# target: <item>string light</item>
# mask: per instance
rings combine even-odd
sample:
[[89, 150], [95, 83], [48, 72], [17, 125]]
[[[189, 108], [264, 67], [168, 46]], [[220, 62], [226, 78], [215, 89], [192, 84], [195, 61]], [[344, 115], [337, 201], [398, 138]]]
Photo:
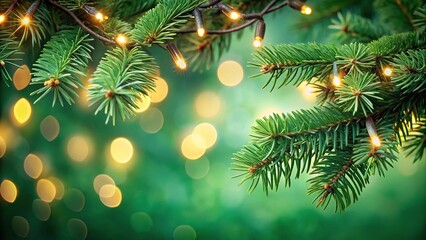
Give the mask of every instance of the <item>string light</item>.
[[307, 0], [293, 0], [289, 1], [289, 6], [294, 9], [301, 12], [303, 14], [308, 15], [312, 14], [312, 8], [311, 8], [303, 3]]
[[368, 133], [370, 137], [371, 142], [374, 147], [379, 147], [381, 146], [381, 142], [379, 137], [378, 136], [376, 129], [376, 127], [372, 118], [370, 116], [366, 118], [366, 128]]
[[304, 5], [303, 5], [300, 11], [302, 14], [309, 15], [312, 13], [312, 8], [308, 7], [310, 6]]
[[26, 26], [30, 24], [31, 20], [29, 16], [25, 16], [25, 17], [21, 19], [21, 25]]
[[170, 54], [173, 60], [178, 68], [183, 70], [187, 68], [187, 65], [185, 60], [183, 56], [174, 43], [168, 43], [166, 47]]
[[240, 12], [225, 4], [221, 2], [218, 2], [216, 5], [227, 17], [233, 20], [238, 20], [242, 18], [242, 16]]
[[257, 48], [261, 46], [262, 44], [263, 39], [265, 34], [266, 26], [265, 22], [263, 20], [259, 20], [256, 26], [254, 41], [253, 42], [253, 46]]
[[0, 24], [4, 23], [6, 20], [6, 15], [2, 14], [0, 14]]
[[92, 16], [97, 20], [100, 22], [104, 21], [105, 20], [109, 18], [103, 14], [98, 10], [95, 8], [90, 6], [84, 5], [82, 8], [86, 13]]
[[122, 34], [118, 34], [115, 38], [115, 42], [116, 40], [117, 44], [122, 45], [126, 45], [128, 40], [126, 36]]
[[384, 75], [389, 77], [392, 76], [393, 72], [392, 68], [388, 67], [387, 67], [383, 69], [383, 73]]
[[333, 84], [334, 86], [339, 87], [341, 84], [341, 78], [339, 76], [338, 72], [337, 63], [335, 62], [333, 62]]
[[203, 37], [204, 36], [206, 32], [203, 21], [201, 13], [199, 9], [195, 9], [193, 12], [197, 29], [197, 34], [201, 37]]

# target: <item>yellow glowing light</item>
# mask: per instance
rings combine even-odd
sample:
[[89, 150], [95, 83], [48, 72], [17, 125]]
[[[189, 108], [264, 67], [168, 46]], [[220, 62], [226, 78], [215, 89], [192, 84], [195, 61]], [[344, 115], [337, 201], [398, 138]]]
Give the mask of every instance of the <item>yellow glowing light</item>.
[[149, 107], [151, 102], [151, 98], [148, 96], [141, 93], [140, 93], [138, 98], [136, 102], [137, 108], [135, 108], [135, 112], [140, 113], [146, 111]]
[[13, 83], [16, 89], [19, 90], [25, 89], [29, 84], [31, 79], [31, 75], [30, 70], [27, 65], [22, 65], [21, 67], [16, 70], [13, 76]]
[[121, 203], [122, 199], [122, 195], [120, 189], [114, 185], [110, 184], [109, 184], [102, 186], [100, 190], [99, 195], [101, 202], [106, 206], [112, 208], [118, 207]]
[[262, 44], [263, 39], [262, 38], [258, 36], [257, 38], [256, 36], [253, 42], [253, 46], [257, 48], [261, 46]]
[[308, 15], [312, 14], [312, 10], [309, 6], [305, 5], [304, 4], [301, 8], [301, 11], [299, 11], [303, 14]]
[[179, 58], [177, 58], [177, 61], [176, 59], [175, 63], [177, 67], [183, 70], [187, 68], [187, 65], [185, 59]]
[[22, 19], [21, 20], [21, 25], [27, 26], [27, 24], [28, 26], [31, 20], [30, 17], [26, 16]]
[[48, 178], [54, 185], [56, 190], [55, 199], [57, 200], [61, 200], [63, 198], [65, 190], [64, 184], [58, 179], [54, 177], [50, 177]]
[[384, 75], [389, 77], [392, 76], [393, 70], [391, 68], [387, 67], [383, 70], [383, 73]]
[[206, 91], [207, 92], [203, 92], [197, 96], [195, 103], [195, 108], [197, 113], [202, 117], [206, 118], [210, 118], [214, 117], [220, 112], [221, 106], [222, 105], [221, 100], [216, 94], [212, 92]]
[[41, 200], [42, 200], [48, 203], [52, 202], [56, 195], [56, 190], [55, 186], [50, 180], [46, 179], [40, 179], [37, 183], [37, 188], [36, 186], [37, 193]]
[[160, 131], [163, 126], [164, 122], [164, 117], [162, 113], [159, 109], [155, 108], [150, 108], [152, 109], [148, 109], [145, 113], [144, 112], [141, 118], [140, 124], [142, 128], [145, 132], [153, 134], [158, 132], [159, 131]]
[[115, 185], [115, 181], [109, 176], [105, 174], [101, 174], [97, 176], [96, 176], [93, 182], [93, 186], [96, 193], [99, 194], [101, 188], [105, 185]]
[[216, 143], [217, 137], [217, 133], [216, 129], [212, 124], [208, 123], [201, 123], [194, 128], [193, 133], [194, 134], [199, 136], [203, 138], [205, 145], [206, 148], [210, 148], [211, 147]]
[[203, 144], [204, 140], [199, 136], [194, 134], [192, 134], [183, 139], [183, 140], [181, 144], [181, 151], [184, 157], [190, 160], [196, 160], [203, 156], [206, 150], [205, 146], [205, 142], [203, 146]]
[[130, 161], [133, 155], [133, 148], [132, 144], [129, 140], [125, 138], [120, 137], [113, 140], [110, 147], [110, 153], [112, 157], [116, 162], [124, 164]]
[[333, 85], [337, 87], [339, 87], [341, 84], [341, 80], [339, 76], [334, 76], [333, 79]]
[[118, 34], [115, 39], [116, 42], [120, 45], [125, 45], [127, 42], [127, 38], [126, 36], [122, 34]]
[[378, 147], [382, 146], [381, 145], [381, 142], [378, 136], [377, 135], [373, 135], [372, 137], [371, 135], [371, 141], [373, 145], [373, 146]]
[[6, 16], [3, 14], [1, 14], [0, 17], [0, 24], [4, 23], [6, 20]]
[[88, 157], [91, 149], [91, 145], [88, 139], [82, 136], [77, 135], [69, 139], [67, 146], [67, 152], [71, 159], [75, 161], [80, 162], [85, 161]]
[[0, 187], [0, 191], [2, 198], [6, 201], [10, 203], [12, 203], [16, 200], [18, 192], [17, 188], [13, 182], [7, 179], [5, 180], [3, 180]]
[[50, 142], [57, 138], [58, 134], [59, 136], [60, 127], [59, 122], [52, 116], [48, 116], [44, 119], [43, 119], [40, 125], [40, 130], [42, 135], [46, 140]]
[[155, 81], [155, 86], [156, 84], [154, 91], [149, 93], [150, 99], [152, 103], [157, 103], [161, 102], [167, 97], [168, 93], [168, 85], [166, 81], [162, 78], [158, 77]]
[[25, 158], [24, 163], [24, 169], [28, 176], [34, 179], [37, 179], [41, 174], [43, 170], [43, 164], [41, 159], [37, 156], [33, 154], [30, 154]]
[[27, 122], [31, 116], [32, 110], [31, 106], [27, 99], [23, 98], [22, 98], [18, 100], [14, 106], [14, 116], [17, 121], [19, 124], [23, 124]]
[[98, 12], [99, 13], [96, 13], [95, 17], [99, 22], [100, 20], [100, 22], [104, 20], [105, 17], [104, 16], [102, 13]]
[[6, 144], [6, 143], [2, 136], [0, 136], [0, 158], [3, 157], [6, 152], [7, 147]]
[[230, 12], [229, 17], [233, 20], [237, 20], [241, 18], [241, 14], [238, 12], [234, 10]]
[[198, 28], [197, 31], [197, 35], [198, 33], [199, 37], [203, 37], [205, 34], [205, 29], [203, 28]]
[[238, 85], [243, 79], [244, 75], [244, 72], [242, 67], [238, 62], [232, 61], [226, 61], [222, 63], [221, 63], [219, 67], [218, 66], [217, 74], [220, 81], [223, 85], [231, 87]]
[[13, 231], [20, 237], [22, 238], [26, 238], [28, 236], [29, 232], [29, 224], [27, 220], [24, 217], [20, 216], [14, 216], [12, 219], [12, 223], [11, 223]]
[[32, 208], [35, 216], [40, 220], [43, 221], [47, 221], [49, 218], [51, 214], [51, 209], [48, 203], [45, 202], [39, 199], [35, 199], [33, 202]]

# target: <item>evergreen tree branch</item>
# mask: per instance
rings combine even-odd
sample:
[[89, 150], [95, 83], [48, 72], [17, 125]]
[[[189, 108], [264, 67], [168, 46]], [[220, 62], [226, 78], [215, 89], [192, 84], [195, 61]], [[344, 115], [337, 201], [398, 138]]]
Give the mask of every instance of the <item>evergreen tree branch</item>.
[[0, 30], [0, 75], [2, 79], [3, 79], [7, 86], [9, 86], [8, 82], [12, 82], [12, 79], [6, 68], [9, 66], [11, 66], [20, 67], [13, 62], [20, 60], [21, 59], [16, 57], [17, 54], [20, 54], [19, 48], [19, 44], [14, 37], [10, 36], [10, 33], [5, 30], [1, 29]]

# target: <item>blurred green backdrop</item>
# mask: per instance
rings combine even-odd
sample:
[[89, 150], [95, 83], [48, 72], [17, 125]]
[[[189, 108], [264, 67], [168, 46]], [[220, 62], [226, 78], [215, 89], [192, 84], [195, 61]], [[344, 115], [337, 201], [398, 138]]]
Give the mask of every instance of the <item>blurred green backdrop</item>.
[[[282, 188], [268, 197], [259, 189], [250, 194], [246, 190], [248, 186], [238, 186], [239, 180], [230, 178], [237, 173], [230, 171], [232, 154], [249, 141], [250, 127], [256, 119], [272, 112], [285, 112], [313, 106], [314, 94], [302, 87], [286, 87], [270, 93], [268, 89], [261, 90], [266, 78], [248, 78], [259, 70], [246, 67], [253, 49], [251, 44], [253, 29], [244, 32], [241, 38], [234, 36], [231, 48], [216, 64], [201, 72], [177, 72], [166, 52], [160, 49], [150, 50], [161, 66], [161, 76], [169, 86], [158, 90], [166, 99], [156, 103], [152, 102], [147, 110], [134, 117], [132, 121], [120, 122], [116, 126], [104, 125], [104, 116], [93, 116], [93, 109], [89, 108], [82, 91], [80, 101], [73, 106], [50, 108], [50, 98], [33, 105], [34, 97], [28, 96], [35, 88], [25, 85], [25, 72], [17, 73], [15, 85], [8, 88], [2, 82], [0, 89], [0, 156], [2, 189], [1, 208], [1, 239], [27, 238], [32, 239], [234, 239], [424, 239], [426, 235], [426, 173], [425, 160], [414, 165], [411, 159], [402, 157], [394, 169], [390, 170], [385, 178], [374, 177], [357, 202], [342, 214], [334, 214], [331, 208], [327, 210], [317, 209], [311, 204], [312, 196], [306, 196], [307, 185], [304, 178], [293, 181], [291, 189]], [[264, 44], [271, 44], [306, 41], [327, 41], [328, 32], [324, 26], [318, 26], [307, 33], [294, 27], [298, 13], [283, 8], [280, 13], [266, 17], [267, 31]], [[215, 143], [205, 150], [191, 134], [207, 126], [207, 142]], [[25, 121], [26, 106], [23, 97], [30, 102], [31, 112], [29, 119]], [[98, 51], [93, 54], [97, 62], [104, 52]], [[16, 200], [13, 192], [14, 186], [17, 190]], [[26, 63], [32, 62], [29, 55]]]

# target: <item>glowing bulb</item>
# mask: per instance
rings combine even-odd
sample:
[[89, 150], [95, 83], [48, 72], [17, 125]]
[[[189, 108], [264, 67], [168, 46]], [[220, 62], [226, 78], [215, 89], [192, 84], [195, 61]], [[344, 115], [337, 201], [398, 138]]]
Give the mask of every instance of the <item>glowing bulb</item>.
[[312, 13], [312, 9], [308, 6], [307, 5], [303, 5], [301, 8], [300, 12], [303, 14], [308, 15], [310, 15]]
[[27, 16], [26, 16], [21, 20], [21, 24], [25, 26], [29, 24], [30, 22], [30, 18]]
[[1, 24], [6, 21], [6, 16], [3, 14], [1, 14], [0, 17], [0, 24]]
[[205, 34], [205, 29], [203, 28], [199, 28], [198, 27], [197, 32], [200, 37], [203, 37]]
[[127, 42], [127, 38], [126, 36], [122, 34], [118, 34], [115, 39], [116, 42], [120, 45], [125, 45]]
[[104, 19], [104, 17], [102, 13], [98, 12], [97, 14], [96, 12], [95, 18], [99, 21], [103, 21]]
[[177, 67], [178, 67], [183, 70], [184, 69], [188, 68], [187, 67], [187, 65], [184, 59], [178, 58], [175, 63], [176, 63]]
[[393, 70], [391, 68], [387, 67], [383, 70], [383, 73], [384, 75], [389, 77], [392, 76]]
[[339, 76], [334, 76], [333, 79], [333, 85], [337, 87], [341, 85], [341, 80]]
[[261, 46], [262, 44], [262, 40], [264, 40], [260, 37], [255, 37], [254, 41], [253, 42], [253, 46], [257, 48]]
[[371, 140], [372, 144], [376, 147], [380, 147], [381, 146], [381, 142], [378, 136], [377, 135], [373, 135], [372, 137], [371, 135]]
[[233, 20], [237, 20], [241, 18], [241, 14], [238, 12], [234, 10], [230, 12], [229, 17]]

